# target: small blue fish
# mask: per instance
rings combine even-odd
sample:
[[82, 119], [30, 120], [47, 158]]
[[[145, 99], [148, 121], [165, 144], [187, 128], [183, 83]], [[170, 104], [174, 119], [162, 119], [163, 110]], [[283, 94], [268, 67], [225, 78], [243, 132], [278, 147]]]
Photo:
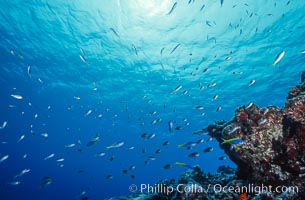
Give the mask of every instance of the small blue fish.
[[240, 139], [239, 139], [237, 140], [236, 140], [229, 142], [229, 144], [234, 145], [239, 145], [244, 144], [244, 140]]

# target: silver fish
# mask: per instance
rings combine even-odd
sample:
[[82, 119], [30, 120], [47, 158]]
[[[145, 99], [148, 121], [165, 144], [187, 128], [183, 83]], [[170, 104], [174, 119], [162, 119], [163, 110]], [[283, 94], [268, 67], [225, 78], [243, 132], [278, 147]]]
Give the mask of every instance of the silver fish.
[[24, 98], [20, 95], [15, 94], [11, 94], [12, 97], [19, 100], [23, 99]]
[[60, 159], [55, 160], [58, 162], [62, 162], [66, 159], [63, 158], [60, 158]]
[[47, 160], [54, 157], [56, 155], [53, 153], [44, 158], [44, 160]]
[[85, 52], [84, 51], [80, 46], [79, 50], [80, 48], [81, 55], [85, 55]]
[[132, 44], [132, 48], [133, 48], [135, 54], [138, 56], [138, 53], [136, 48], [134, 44]]
[[112, 28], [109, 29], [112, 31], [119, 39], [120, 37], [116, 31]]
[[5, 120], [0, 128], [1, 129], [3, 129], [7, 126], [8, 122], [6, 121]]
[[224, 0], [220, 0], [221, 7], [222, 5], [223, 7]]
[[15, 178], [23, 176], [25, 174], [30, 172], [32, 170], [28, 169], [23, 169], [20, 173], [15, 176]]
[[20, 185], [21, 182], [19, 181], [11, 181], [13, 182], [9, 182], [8, 184], [16, 186], [16, 185]]
[[201, 155], [199, 153], [195, 152], [193, 153], [191, 153], [187, 156], [190, 157], [199, 157]]
[[208, 147], [206, 148], [202, 151], [207, 153], [208, 152], [212, 152], [214, 150], [213, 147]]
[[96, 154], [96, 156], [100, 156], [101, 157], [106, 155], [106, 153], [104, 152], [100, 152]]
[[233, 129], [229, 129], [231, 130], [227, 133], [230, 135], [234, 133], [239, 129], [241, 128], [239, 126], [235, 126]]
[[206, 142], [210, 142], [214, 139], [211, 137], [210, 137], [206, 140]]
[[88, 63], [84, 56], [83, 55], [79, 55], [80, 59], [87, 65], [88, 65]]
[[204, 108], [204, 106], [199, 105], [195, 107], [197, 110], [203, 110]]
[[169, 132], [172, 132], [173, 126], [174, 124], [172, 120], [171, 119], [168, 123], [168, 126]]
[[219, 106], [216, 110], [216, 112], [219, 112], [221, 110], [221, 106]]
[[164, 46], [160, 51], [160, 52], [161, 57], [165, 48]]
[[180, 43], [178, 43], [172, 50], [170, 53], [171, 55], [180, 45]]
[[27, 69], [27, 73], [29, 77], [30, 78], [31, 78], [30, 69], [31, 71], [31, 66], [29, 65]]
[[209, 84], [208, 85], [207, 87], [209, 87], [207, 88], [214, 87], [216, 86], [216, 83], [214, 82]]
[[213, 100], [216, 100], [219, 96], [220, 95], [215, 95], [213, 98]]
[[227, 56], [225, 59], [225, 61], [227, 61], [231, 59], [231, 56]]
[[267, 121], [267, 119], [266, 118], [262, 118], [258, 120], [258, 124], [261, 125], [265, 124]]
[[249, 86], [252, 86], [256, 81], [255, 80], [251, 80], [249, 83]]
[[285, 53], [285, 51], [280, 52], [277, 56], [276, 56], [274, 60], [273, 65], [274, 66], [284, 57]]
[[207, 24], [210, 28], [212, 26], [210, 21], [206, 21], [206, 26]]
[[21, 135], [17, 142], [19, 142], [25, 138], [25, 137], [24, 133], [23, 135]]
[[250, 104], [244, 109], [249, 109], [253, 104], [253, 102], [248, 103]]
[[221, 160], [226, 160], [226, 156], [222, 156], [217, 159]]
[[0, 163], [8, 159], [9, 157], [9, 155], [5, 155], [0, 159]]
[[36, 79], [39, 81], [37, 82], [41, 82], [39, 83], [43, 84], [43, 82], [41, 78]]
[[113, 144], [106, 147], [107, 149], [116, 148], [122, 147], [124, 144], [124, 142], [117, 142]]
[[177, 86], [172, 92], [170, 93], [175, 94], [182, 88], [182, 85]]
[[92, 112], [92, 110], [90, 108], [85, 114], [85, 116], [87, 116], [91, 114]]
[[169, 15], [175, 10], [175, 9], [177, 5], [177, 2], [175, 2], [172, 7], [171, 10], [166, 14]]
[[157, 119], [155, 119], [151, 121], [151, 122], [149, 123], [153, 125], [157, 123]]
[[75, 146], [77, 144], [72, 143], [72, 144], [65, 145], [66, 148], [71, 148]]

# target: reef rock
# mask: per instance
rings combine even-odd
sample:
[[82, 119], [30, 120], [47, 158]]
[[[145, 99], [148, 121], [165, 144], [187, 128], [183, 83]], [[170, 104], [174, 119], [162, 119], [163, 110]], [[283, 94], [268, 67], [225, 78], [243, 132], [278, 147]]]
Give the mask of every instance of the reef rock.
[[[279, 152], [274, 149], [280, 146], [283, 136], [283, 127], [282, 123], [283, 117], [280, 109], [276, 107], [272, 106], [264, 108], [260, 108], [251, 102], [248, 106], [243, 106], [237, 109], [233, 120], [227, 123], [211, 125], [208, 128], [210, 135], [214, 137], [219, 141], [221, 148], [223, 148], [233, 162], [234, 161], [238, 166], [238, 174], [240, 178], [246, 178], [251, 181], [269, 183], [267, 184], [281, 183], [277, 180], [287, 179], [288, 174], [284, 173], [279, 173], [278, 170], [270, 171], [272, 167], [272, 162]], [[242, 139], [243, 143], [241, 144], [232, 144], [228, 143], [222, 144], [223, 139], [230, 139], [232, 138], [237, 138]]]
[[[233, 162], [238, 165], [237, 174], [238, 178], [247, 180], [256, 185], [270, 185], [274, 188], [278, 186], [298, 186], [298, 193], [290, 194], [290, 199], [305, 199], [304, 190], [305, 192], [305, 92], [304, 71], [302, 77], [302, 83], [294, 88], [290, 89], [285, 106], [283, 110], [274, 106], [269, 106], [264, 108], [260, 108], [251, 102], [248, 106], [242, 106], [236, 110], [234, 118], [230, 122], [220, 121], [216, 122], [208, 127], [211, 136], [215, 137]], [[231, 142], [225, 142], [222, 141], [235, 138], [243, 141], [238, 144]]]

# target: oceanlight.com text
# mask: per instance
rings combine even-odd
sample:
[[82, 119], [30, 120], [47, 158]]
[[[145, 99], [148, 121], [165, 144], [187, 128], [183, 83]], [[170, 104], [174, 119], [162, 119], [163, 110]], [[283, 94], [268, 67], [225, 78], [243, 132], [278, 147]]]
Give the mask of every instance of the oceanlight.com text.
[[287, 193], [285, 192], [292, 193], [298, 193], [299, 189], [297, 186], [274, 186], [268, 185], [268, 186], [263, 184], [261, 185], [257, 185], [251, 184], [244, 186], [223, 186], [220, 184], [215, 184], [213, 187], [213, 191], [216, 193], [223, 192], [236, 193], [240, 193], [257, 194], [269, 192], [274, 193]]

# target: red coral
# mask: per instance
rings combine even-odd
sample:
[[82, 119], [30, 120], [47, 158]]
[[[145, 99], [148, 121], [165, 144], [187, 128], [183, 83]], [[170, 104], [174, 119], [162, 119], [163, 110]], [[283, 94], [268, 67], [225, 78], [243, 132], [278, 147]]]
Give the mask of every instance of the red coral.
[[298, 127], [296, 131], [298, 132], [297, 136], [296, 136], [298, 140], [297, 139], [298, 144], [297, 147], [301, 154], [303, 155], [305, 152], [305, 127], [303, 126], [299, 127]]
[[244, 111], [236, 113], [235, 117], [237, 122], [245, 121], [248, 120], [248, 114], [245, 112]]
[[295, 141], [294, 142], [293, 138], [284, 138], [282, 143], [283, 145], [286, 149], [286, 153], [289, 158], [294, 160], [297, 154]]
[[288, 98], [292, 98], [297, 96], [300, 92], [300, 88], [298, 87], [293, 87], [295, 88], [291, 88], [288, 94]]

